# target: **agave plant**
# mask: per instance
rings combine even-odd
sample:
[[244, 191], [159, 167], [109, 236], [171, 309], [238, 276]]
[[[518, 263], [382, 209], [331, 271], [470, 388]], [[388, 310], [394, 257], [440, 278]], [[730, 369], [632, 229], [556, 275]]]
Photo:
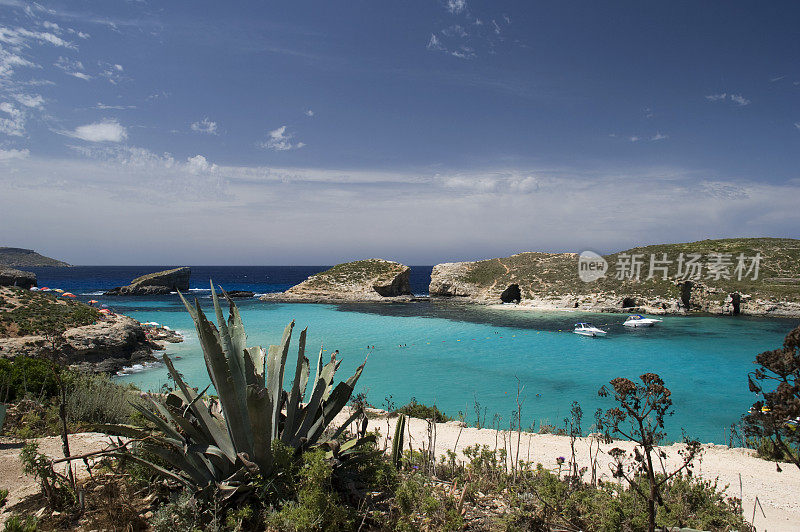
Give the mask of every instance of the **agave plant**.
[[230, 307], [227, 324], [212, 282], [212, 296], [218, 327], [208, 320], [197, 301], [192, 305], [179, 295], [195, 323], [209, 376], [218, 396], [218, 404], [205, 394], [208, 388], [199, 393], [186, 384], [167, 355], [162, 358], [177, 388], [163, 400], [147, 395], [147, 403], [133, 405], [156, 427], [156, 431], [146, 431], [129, 426], [113, 426], [117, 431], [140, 441], [139, 445], [168, 464], [166, 469], [135, 454], [125, 454], [129, 458], [142, 463], [196, 491], [219, 489], [225, 498], [250, 489], [255, 475], [267, 479], [276, 473], [275, 454], [277, 442], [299, 454], [313, 447], [326, 446], [339, 464], [358, 451], [368, 439], [363, 428], [360, 436], [340, 445], [337, 440], [345, 428], [362, 413], [356, 411], [339, 429], [326, 432], [334, 418], [345, 406], [364, 367], [363, 363], [350, 378], [333, 386], [334, 375], [340, 364], [339, 360], [324, 362], [321, 348], [309, 399], [304, 402], [310, 376], [309, 359], [305, 356], [306, 330], [301, 331], [294, 377], [290, 391], [283, 390], [284, 375], [294, 323], [286, 327], [279, 345], [271, 345], [266, 352], [262, 347], [246, 347], [246, 337], [239, 310], [231, 298], [223, 291]]

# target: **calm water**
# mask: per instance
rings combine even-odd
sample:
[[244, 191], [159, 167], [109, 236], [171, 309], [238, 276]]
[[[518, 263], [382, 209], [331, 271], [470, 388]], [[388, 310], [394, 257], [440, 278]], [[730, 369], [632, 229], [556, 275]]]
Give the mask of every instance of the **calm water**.
[[[451, 416], [462, 412], [473, 421], [475, 399], [488, 411], [488, 421], [497, 413], [506, 427], [514, 409], [517, 378], [524, 386], [523, 424], [562, 424], [572, 401], [580, 401], [585, 414], [584, 427], [588, 429], [594, 410], [611, 404], [597, 397], [598, 388], [616, 376], [635, 377], [645, 372], [658, 372], [672, 391], [676, 414], [667, 421], [670, 437], [680, 439], [682, 430], [705, 441], [724, 442], [726, 430], [755, 400], [747, 388], [746, 376], [757, 353], [780, 346], [784, 337], [800, 320], [767, 320], [751, 318], [668, 317], [654, 329], [629, 330], [621, 325], [624, 315], [587, 315], [561, 312], [541, 313], [497, 310], [444, 303], [322, 305], [266, 303], [252, 299], [239, 301], [251, 345], [277, 343], [285, 325], [294, 319], [299, 329], [308, 326], [311, 364], [321, 343], [327, 353], [338, 348], [343, 359], [340, 377], [349, 376], [368, 354], [370, 358], [358, 386], [375, 406], [384, 406], [389, 395], [398, 406], [413, 397], [426, 404], [436, 404]], [[94, 298], [141, 321], [156, 321], [183, 332], [187, 340], [170, 346], [166, 352], [179, 358], [175, 364], [193, 385], [204, 387], [209, 382], [190, 318], [175, 296], [147, 298], [98, 297], [99, 290], [124, 284], [137, 275], [164, 268], [160, 267], [84, 267], [65, 269], [38, 268], [39, 286], [59, 287], [74, 292], [84, 299]], [[205, 285], [209, 276], [228, 289], [247, 289], [258, 293], [282, 290], [326, 267], [193, 267], [193, 294], [206, 306], [211, 305]], [[119, 378], [153, 390], [166, 381], [164, 368], [157, 368]], [[570, 333], [576, 320], [608, 325], [609, 337], [587, 338]], [[415, 293], [425, 293], [431, 267], [415, 267], [412, 282]]]

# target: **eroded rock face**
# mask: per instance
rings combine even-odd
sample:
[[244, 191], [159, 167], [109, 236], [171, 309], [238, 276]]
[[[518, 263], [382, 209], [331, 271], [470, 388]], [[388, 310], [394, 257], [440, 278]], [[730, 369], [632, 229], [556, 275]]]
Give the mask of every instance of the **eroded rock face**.
[[25, 289], [29, 289], [34, 286], [37, 286], [37, 279], [35, 274], [31, 272], [23, 271], [11, 268], [0, 267], [0, 286], [14, 286]]
[[[126, 316], [118, 315], [108, 321], [102, 321], [95, 324], [68, 329], [64, 334], [66, 344], [64, 348], [67, 364], [83, 371], [102, 373], [113, 373], [126, 366], [155, 360], [151, 352], [158, 346], [149, 341], [141, 324], [132, 318]], [[9, 358], [20, 356], [39, 356], [46, 344], [45, 338], [41, 336], [26, 336], [0, 340], [0, 357]]]
[[456, 262], [454, 263], [443, 263], [435, 265], [432, 271], [429, 287], [429, 293], [431, 296], [476, 298], [481, 291], [480, 287], [464, 280], [469, 270], [471, 262]]
[[411, 296], [409, 277], [411, 268], [399, 263], [378, 258], [340, 264], [328, 270], [314, 275], [283, 293], [262, 295], [262, 300], [301, 301], [317, 302], [334, 301], [380, 301]]
[[518, 284], [511, 284], [501, 293], [500, 298], [502, 302], [507, 303], [519, 303], [521, 300], [521, 293], [520, 288]]
[[186, 291], [189, 289], [189, 283], [191, 271], [190, 267], [182, 267], [169, 270], [148, 274], [135, 279], [127, 286], [115, 288], [106, 292], [105, 295], [159, 295], [168, 294], [177, 290]]

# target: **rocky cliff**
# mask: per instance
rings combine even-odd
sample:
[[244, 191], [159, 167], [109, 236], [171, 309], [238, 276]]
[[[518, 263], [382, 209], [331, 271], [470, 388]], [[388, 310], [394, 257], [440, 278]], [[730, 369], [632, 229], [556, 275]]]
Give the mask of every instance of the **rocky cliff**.
[[14, 286], [27, 289], [37, 285], [37, 279], [34, 273], [0, 266], [0, 286]]
[[186, 291], [189, 289], [189, 283], [191, 271], [190, 267], [182, 267], [158, 272], [149, 274], [136, 278], [127, 286], [115, 288], [106, 292], [105, 295], [159, 295], [168, 294], [177, 290]]
[[[786, 316], [800, 316], [800, 240], [764, 238], [710, 240], [681, 244], [658, 245], [635, 248], [602, 257], [608, 265], [604, 276], [591, 282], [583, 282], [578, 275], [579, 255], [572, 253], [559, 254], [526, 252], [508, 257], [471, 262], [445, 263], [434, 266], [429, 290], [432, 297], [452, 298], [481, 303], [514, 302], [519, 297], [523, 305], [544, 309], [565, 308], [593, 311], [622, 312], [645, 312], [659, 314], [678, 314], [693, 312], [734, 315], [740, 314]], [[687, 261], [698, 256], [692, 271]]]
[[6, 266], [15, 268], [36, 267], [69, 267], [70, 265], [65, 262], [50, 258], [37, 253], [33, 250], [29, 249], [9, 247], [0, 247], [0, 266]]
[[261, 300], [272, 300], [306, 302], [376, 301], [390, 300], [411, 295], [409, 280], [410, 268], [400, 263], [379, 259], [368, 259], [340, 264], [326, 271], [316, 274], [299, 284], [282, 293], [262, 296]]

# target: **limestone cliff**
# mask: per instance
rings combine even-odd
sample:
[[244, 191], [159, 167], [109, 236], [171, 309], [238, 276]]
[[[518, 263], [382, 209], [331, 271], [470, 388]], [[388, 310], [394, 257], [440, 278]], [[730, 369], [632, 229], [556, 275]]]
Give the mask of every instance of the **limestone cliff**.
[[[767, 238], [709, 240], [682, 244], [656, 245], [636, 248], [604, 256], [609, 268], [604, 277], [591, 282], [582, 282], [578, 274], [579, 256], [573, 253], [558, 254], [525, 252], [508, 257], [471, 262], [445, 263], [436, 265], [433, 269], [429, 291], [432, 297], [458, 298], [469, 302], [490, 303], [512, 302], [521, 297], [522, 304], [544, 309], [565, 308], [593, 311], [624, 312], [644, 312], [660, 314], [678, 314], [693, 312], [734, 315], [740, 314], [786, 316], [800, 316], [800, 240]], [[702, 256], [699, 276], [688, 280], [677, 271], [679, 259], [684, 261], [692, 254]], [[633, 276], [618, 275], [617, 267], [633, 256], [641, 261], [638, 279]], [[757, 254], [760, 258], [757, 271], [743, 272], [741, 280], [736, 270], [738, 257], [742, 256], [749, 260]], [[725, 256], [724, 275], [714, 275], [711, 264], [717, 255]], [[668, 270], [664, 279], [660, 269], [650, 278], [650, 256]]]
[[340, 264], [328, 270], [314, 275], [283, 293], [262, 295], [262, 300], [300, 301], [310, 302], [365, 301], [380, 301], [411, 295], [409, 280], [410, 268], [400, 263], [379, 259], [369, 259]]
[[15, 286], [21, 288], [28, 289], [34, 286], [37, 286], [37, 279], [35, 273], [0, 266], [0, 286]]
[[10, 247], [0, 247], [0, 266], [4, 266], [16, 268], [37, 267], [69, 267], [70, 265], [65, 262], [41, 255], [33, 250], [29, 249]]
[[106, 292], [105, 295], [159, 295], [168, 294], [177, 290], [187, 291], [189, 288], [189, 283], [191, 271], [190, 267], [181, 267], [173, 269], [157, 272], [138, 277], [132, 281], [130, 285], [122, 287], [115, 288]]

